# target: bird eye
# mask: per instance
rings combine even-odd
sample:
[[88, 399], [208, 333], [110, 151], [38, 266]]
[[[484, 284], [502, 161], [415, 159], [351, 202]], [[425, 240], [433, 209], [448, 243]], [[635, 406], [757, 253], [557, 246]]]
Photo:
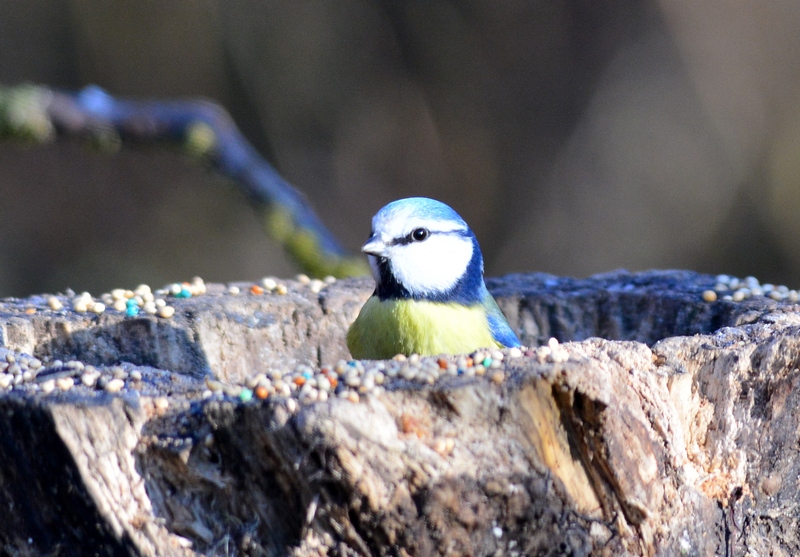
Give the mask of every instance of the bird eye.
[[429, 234], [428, 230], [424, 228], [418, 228], [412, 231], [411, 236], [413, 240], [419, 242], [423, 241], [428, 238]]

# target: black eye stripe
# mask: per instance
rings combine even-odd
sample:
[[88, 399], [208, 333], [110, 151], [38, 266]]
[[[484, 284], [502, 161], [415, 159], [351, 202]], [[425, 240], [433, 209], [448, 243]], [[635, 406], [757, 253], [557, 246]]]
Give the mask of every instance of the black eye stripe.
[[414, 242], [414, 241], [410, 234], [409, 235], [392, 240], [391, 244], [394, 245], [404, 245], [409, 244]]
[[[428, 232], [427, 239], [435, 235], [456, 235], [464, 237], [468, 237], [469, 235], [468, 231], [459, 229], [444, 231], [440, 231], [425, 229]], [[404, 245], [420, 241], [414, 239], [413, 235], [415, 231], [420, 229], [415, 229], [403, 237], [396, 238], [391, 241], [391, 245]]]

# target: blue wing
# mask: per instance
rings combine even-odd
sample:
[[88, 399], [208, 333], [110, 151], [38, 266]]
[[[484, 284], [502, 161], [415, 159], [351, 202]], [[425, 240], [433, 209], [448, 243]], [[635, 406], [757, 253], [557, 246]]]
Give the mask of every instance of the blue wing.
[[488, 324], [493, 337], [496, 341], [506, 347], [519, 347], [521, 344], [517, 336], [511, 328], [505, 317], [491, 294], [487, 291], [484, 296], [483, 304], [486, 309]]

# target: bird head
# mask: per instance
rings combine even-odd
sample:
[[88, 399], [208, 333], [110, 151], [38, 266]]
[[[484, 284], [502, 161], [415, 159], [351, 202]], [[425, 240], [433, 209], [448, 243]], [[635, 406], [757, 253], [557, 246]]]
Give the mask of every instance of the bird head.
[[471, 303], [479, 300], [483, 290], [483, 261], [476, 238], [464, 220], [451, 207], [432, 199], [417, 197], [398, 200], [383, 207], [373, 218], [371, 236], [361, 250], [367, 254], [376, 284], [376, 294], [381, 298], [408, 298], [446, 301], [457, 300]]

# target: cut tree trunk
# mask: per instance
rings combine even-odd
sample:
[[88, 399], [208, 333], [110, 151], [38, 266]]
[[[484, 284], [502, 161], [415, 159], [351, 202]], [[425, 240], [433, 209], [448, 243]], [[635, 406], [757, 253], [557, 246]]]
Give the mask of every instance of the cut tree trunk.
[[[349, 359], [343, 334], [372, 290], [369, 280], [340, 281], [315, 294], [308, 286], [288, 280], [288, 294], [231, 294], [222, 285], [210, 285], [206, 295], [170, 302], [178, 309], [173, 319], [49, 310], [44, 296], [4, 300], [0, 306], [0, 355], [10, 362], [0, 380], [12, 384], [0, 393], [0, 544], [7, 555], [393, 555], [800, 555], [800, 370], [800, 312], [798, 306], [758, 296], [741, 302], [703, 300], [702, 292], [714, 286], [714, 277], [679, 271], [629, 273], [622, 271], [580, 280], [536, 274], [508, 276], [488, 284], [528, 349], [519, 358], [507, 351], [500, 367], [428, 382], [389, 377], [380, 388], [349, 392], [343, 382], [327, 401], [311, 403], [274, 395], [250, 400], [242, 389], [256, 373], [326, 365]], [[98, 368], [100, 380], [83, 383], [88, 365]], [[47, 363], [36, 370], [32, 356]]]

